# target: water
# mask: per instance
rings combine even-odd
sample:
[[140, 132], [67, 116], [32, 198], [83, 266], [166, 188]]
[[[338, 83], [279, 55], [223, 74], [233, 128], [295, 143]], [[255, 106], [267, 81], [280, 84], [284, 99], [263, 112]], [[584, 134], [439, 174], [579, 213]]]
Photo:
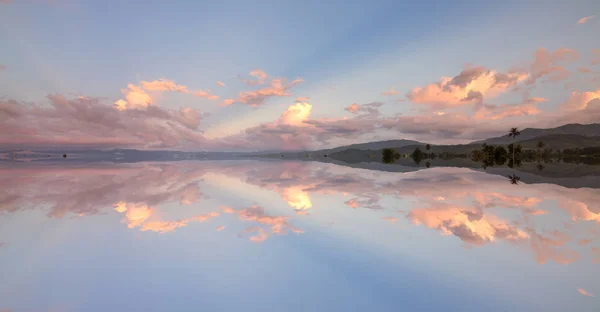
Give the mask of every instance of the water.
[[[600, 286], [598, 278], [600, 255], [600, 196], [596, 176], [564, 175], [545, 174], [504, 169], [483, 171], [466, 168], [397, 169], [389, 173], [379, 164], [377, 170], [317, 162], [233, 160], [215, 161], [145, 162], [124, 164], [60, 162], [34, 163], [4, 163], [0, 170], [0, 311], [412, 311], [416, 310], [475, 311], [599, 311]], [[507, 175], [517, 174], [521, 180], [511, 182]]]

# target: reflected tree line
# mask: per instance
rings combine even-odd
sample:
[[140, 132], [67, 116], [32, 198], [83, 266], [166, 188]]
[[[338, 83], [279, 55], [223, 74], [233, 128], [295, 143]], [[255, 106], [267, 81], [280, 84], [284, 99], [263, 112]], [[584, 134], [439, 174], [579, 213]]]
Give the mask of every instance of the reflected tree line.
[[[505, 146], [501, 145], [494, 145], [483, 143], [480, 148], [469, 153], [459, 154], [445, 153], [432, 153], [430, 144], [424, 145], [425, 151], [418, 147], [410, 154], [401, 154], [391, 148], [385, 148], [382, 152], [382, 161], [385, 163], [394, 163], [401, 158], [410, 158], [418, 165], [425, 161], [425, 166], [429, 168], [431, 165], [430, 160], [437, 158], [445, 159], [460, 158], [470, 158], [472, 161], [481, 163], [484, 169], [488, 167], [497, 166], [519, 167], [524, 163], [536, 163], [539, 171], [541, 171], [545, 168], [544, 164], [556, 162], [595, 165], [600, 164], [600, 147], [571, 148], [559, 149], [555, 150], [550, 148], [546, 148], [546, 143], [542, 141], [538, 141], [535, 149], [527, 149], [516, 143], [512, 143]], [[508, 135], [515, 140], [520, 134], [519, 128], [511, 128]]]

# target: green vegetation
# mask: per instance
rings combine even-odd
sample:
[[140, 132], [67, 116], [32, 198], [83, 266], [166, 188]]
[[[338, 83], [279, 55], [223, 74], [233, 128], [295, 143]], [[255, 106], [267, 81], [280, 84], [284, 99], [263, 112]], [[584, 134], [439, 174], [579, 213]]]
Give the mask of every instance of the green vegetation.
[[390, 148], [384, 148], [382, 151], [382, 162], [385, 163], [393, 163], [398, 159], [400, 158], [400, 154], [395, 151], [394, 149]]

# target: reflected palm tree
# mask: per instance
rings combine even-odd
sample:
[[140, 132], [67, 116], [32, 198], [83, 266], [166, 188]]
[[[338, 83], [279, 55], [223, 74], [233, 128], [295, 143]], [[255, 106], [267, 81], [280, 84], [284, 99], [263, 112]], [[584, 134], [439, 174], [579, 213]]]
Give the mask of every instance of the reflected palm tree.
[[536, 167], [537, 167], [538, 171], [541, 171], [545, 169], [545, 167], [542, 163], [538, 163]]
[[508, 178], [511, 184], [516, 185], [520, 182], [520, 177], [515, 175], [516, 174], [511, 174], [513, 175], [509, 175]]

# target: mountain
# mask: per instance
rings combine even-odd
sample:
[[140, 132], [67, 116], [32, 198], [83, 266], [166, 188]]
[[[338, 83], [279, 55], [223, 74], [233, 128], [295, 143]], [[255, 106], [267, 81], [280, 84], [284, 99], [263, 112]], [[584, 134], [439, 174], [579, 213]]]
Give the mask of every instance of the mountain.
[[[585, 125], [581, 124], [569, 124], [554, 128], [547, 129], [529, 128], [522, 130], [520, 135], [516, 137], [516, 141], [523, 141], [537, 138], [550, 135], [568, 135], [591, 136], [600, 136], [600, 126], [599, 122], [594, 124], [589, 124]], [[514, 139], [506, 135], [473, 142], [470, 144], [479, 144], [484, 143], [497, 145], [498, 144], [510, 144], [514, 142]]]
[[519, 140], [516, 142], [524, 148], [529, 149], [537, 149], [537, 143], [541, 141], [545, 144], [544, 148], [559, 149], [593, 147], [600, 146], [600, 136], [588, 136], [569, 134], [551, 134], [530, 139], [526, 140]]
[[355, 144], [337, 147], [336, 148], [321, 150], [318, 152], [325, 153], [333, 153], [345, 150], [353, 149], [360, 150], [376, 150], [390, 147], [397, 148], [412, 145], [424, 145], [426, 144], [417, 141], [400, 139], [401, 140], [391, 140], [371, 142]]

